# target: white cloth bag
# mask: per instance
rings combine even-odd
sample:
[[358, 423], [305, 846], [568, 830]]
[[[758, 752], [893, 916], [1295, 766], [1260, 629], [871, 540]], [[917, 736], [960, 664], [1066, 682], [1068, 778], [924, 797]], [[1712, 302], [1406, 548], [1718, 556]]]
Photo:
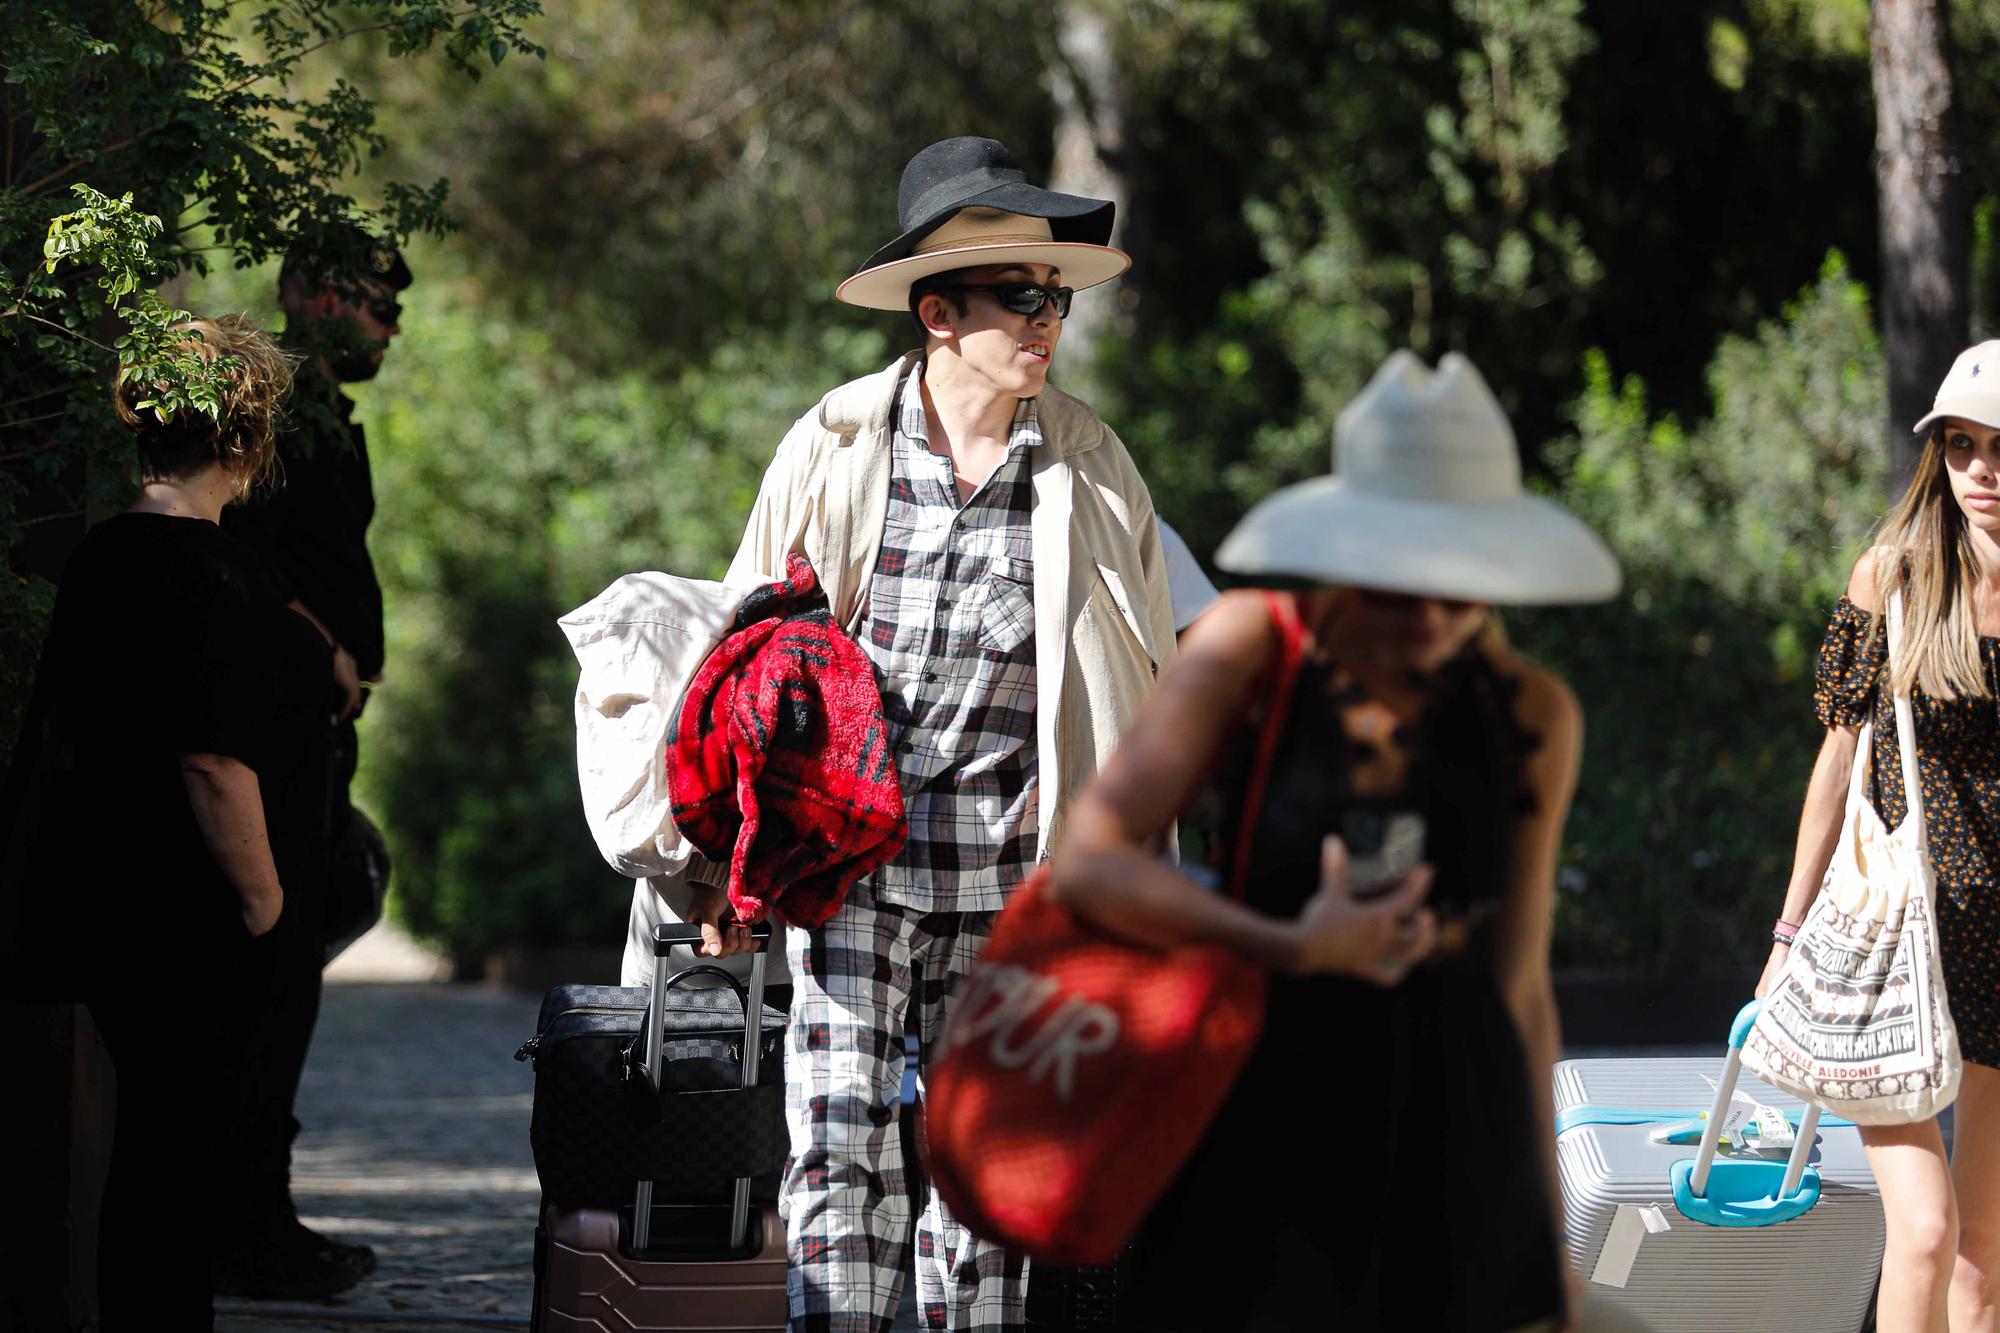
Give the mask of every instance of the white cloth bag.
[[[725, 636], [749, 588], [655, 572], [638, 572], [618, 578], [597, 597], [558, 620], [581, 665], [575, 701], [579, 782], [586, 822], [600, 852], [613, 869], [634, 880], [620, 985], [648, 986], [653, 975], [652, 925], [684, 920], [692, 891], [684, 876], [694, 849], [673, 825], [663, 762], [672, 719], [696, 671]], [[772, 949], [765, 978], [773, 984], [787, 981], [782, 950]], [[722, 967], [748, 975], [749, 957], [723, 959]], [[686, 964], [695, 961], [690, 949], [676, 950]]]
[[[1860, 733], [1843, 823], [1821, 890], [1791, 947], [1787, 968], [1767, 996], [1744, 1048], [1743, 1063], [1769, 1084], [1861, 1124], [1915, 1123], [1930, 1119], [1955, 1099], [1961, 1076], [1961, 1058], [1942, 973], [1936, 920], [1934, 871], [1929, 857], [1911, 700], [1900, 693], [1893, 700], [1908, 813], [1899, 828], [1887, 830], [1865, 793], [1873, 762], [1872, 720]], [[1888, 659], [1876, 688], [1890, 688], [1902, 630], [1901, 594], [1888, 605]]]
[[673, 825], [666, 785], [664, 751], [674, 713], [699, 666], [722, 640], [748, 590], [655, 572], [623, 575], [588, 603], [558, 621], [581, 665], [575, 701], [579, 781], [587, 824], [602, 855], [615, 870], [634, 879], [681, 872], [693, 850]]

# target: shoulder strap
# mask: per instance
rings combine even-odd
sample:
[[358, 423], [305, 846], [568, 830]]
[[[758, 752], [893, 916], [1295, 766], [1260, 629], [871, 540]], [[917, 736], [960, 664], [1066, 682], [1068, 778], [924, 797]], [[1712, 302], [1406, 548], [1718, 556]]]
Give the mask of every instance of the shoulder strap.
[[1900, 757], [1908, 812], [1906, 818], [1915, 820], [1914, 829], [1919, 847], [1927, 844], [1917, 751], [1916, 728], [1911, 697], [1894, 689], [1895, 668], [1903, 630], [1903, 594], [1898, 590], [1890, 599], [1887, 611], [1887, 661], [1883, 670], [1889, 681], [1897, 727]]
[[1246, 890], [1256, 827], [1273, 758], [1287, 718], [1292, 692], [1303, 652], [1303, 630], [1293, 593], [1267, 590], [1262, 594], [1279, 638], [1279, 655], [1269, 671], [1267, 704], [1246, 788], [1235, 842], [1229, 889], [1232, 898], [1241, 902]]

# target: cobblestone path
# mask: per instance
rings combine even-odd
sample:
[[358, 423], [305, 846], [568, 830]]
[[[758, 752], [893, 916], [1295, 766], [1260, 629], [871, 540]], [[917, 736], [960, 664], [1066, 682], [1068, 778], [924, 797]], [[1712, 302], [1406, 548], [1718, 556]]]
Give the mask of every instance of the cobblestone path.
[[[357, 1329], [527, 1328], [532, 1298], [532, 1240], [539, 1195], [528, 1142], [533, 1072], [511, 1056], [533, 1029], [539, 998], [493, 987], [412, 983], [347, 982], [328, 985], [300, 1097], [301, 1135], [295, 1151], [294, 1195], [306, 1223], [327, 1235], [374, 1246], [380, 1266], [372, 1278], [335, 1301], [321, 1304], [218, 1301], [220, 1333], [350, 1333]], [[906, 1284], [905, 1308], [895, 1327], [900, 1332], [918, 1327]]]
[[300, 1097], [301, 1136], [295, 1154], [294, 1195], [306, 1224], [335, 1238], [372, 1244], [380, 1262], [374, 1277], [333, 1303], [304, 1306], [223, 1300], [217, 1328], [232, 1333], [254, 1330], [350, 1330], [355, 1328], [526, 1327], [532, 1295], [532, 1239], [539, 1196], [527, 1137], [531, 1100], [531, 1070], [510, 1057], [534, 1026], [537, 998], [488, 987], [429, 984], [329, 984]]

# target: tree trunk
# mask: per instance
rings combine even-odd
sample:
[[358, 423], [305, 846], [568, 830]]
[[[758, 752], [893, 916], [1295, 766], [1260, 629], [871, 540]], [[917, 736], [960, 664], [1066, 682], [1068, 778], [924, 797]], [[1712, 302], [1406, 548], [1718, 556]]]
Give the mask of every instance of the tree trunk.
[[1889, 382], [1891, 497], [1901, 495], [1923, 445], [1909, 427], [1929, 409], [1939, 382], [1968, 341], [1969, 229], [1961, 164], [1955, 148], [1953, 90], [1946, 0], [1872, 0], [1871, 59], [1877, 118], [1877, 178], [1881, 249], [1880, 310]]
[[[1127, 190], [1117, 165], [1123, 145], [1124, 104], [1117, 77], [1110, 31], [1103, 10], [1091, 0], [1070, 0], [1062, 5], [1057, 38], [1058, 57], [1051, 69], [1050, 90], [1057, 112], [1050, 187], [1058, 191], [1111, 200], [1118, 206], [1111, 243], [1119, 245], [1124, 228]], [[1063, 331], [1060, 361], [1087, 381], [1099, 338], [1120, 321], [1122, 284], [1116, 282], [1077, 297]]]

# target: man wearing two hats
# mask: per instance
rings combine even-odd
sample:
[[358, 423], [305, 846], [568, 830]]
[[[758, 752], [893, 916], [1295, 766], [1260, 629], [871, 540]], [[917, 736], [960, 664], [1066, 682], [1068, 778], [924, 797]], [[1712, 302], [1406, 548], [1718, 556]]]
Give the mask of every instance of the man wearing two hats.
[[[787, 433], [765, 477], [728, 580], [746, 586], [783, 572], [788, 554], [803, 551], [817, 572], [836, 622], [861, 645], [879, 675], [910, 826], [902, 854], [856, 886], [824, 926], [785, 932], [794, 993], [785, 1057], [792, 1154], [781, 1195], [789, 1233], [791, 1327], [872, 1332], [895, 1317], [912, 1208], [897, 1121], [906, 1031], [918, 1034], [920, 1067], [997, 912], [1060, 835], [1063, 806], [1113, 749], [1176, 642], [1166, 566], [1150, 494], [1123, 445], [1089, 407], [1047, 383], [1073, 293], [1119, 276], [1130, 258], [1108, 245], [1114, 205], [1036, 188], [999, 142], [963, 136], [926, 147], [905, 168], [899, 198], [901, 233], [837, 288], [838, 299], [868, 308], [910, 312], [925, 344], [882, 371], [832, 390]], [[1025, 1263], [968, 1234], [931, 1193], [923, 1205], [915, 1246], [918, 1294], [929, 1327], [996, 1329], [1020, 1326]], [[706, 952], [727, 954], [747, 948], [747, 931], [726, 920], [725, 867], [697, 863], [690, 918], [708, 925]]]

